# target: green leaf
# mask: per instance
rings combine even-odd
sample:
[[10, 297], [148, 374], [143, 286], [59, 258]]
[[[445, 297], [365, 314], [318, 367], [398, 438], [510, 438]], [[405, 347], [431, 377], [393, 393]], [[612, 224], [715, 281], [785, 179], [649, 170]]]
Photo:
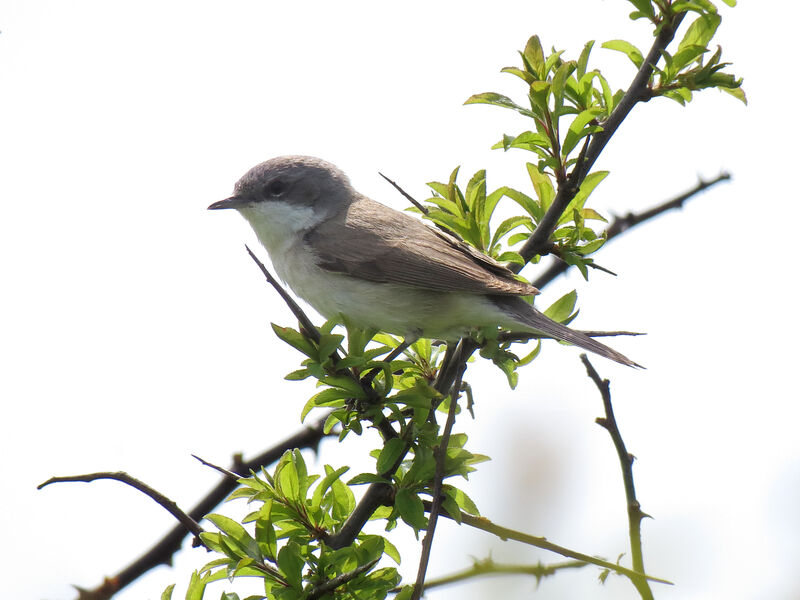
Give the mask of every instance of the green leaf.
[[576, 69], [576, 64], [573, 60], [562, 63], [557, 69], [553, 77], [552, 86], [552, 91], [554, 99], [554, 114], [557, 119], [562, 113], [562, 109], [564, 101], [564, 92], [567, 79]]
[[574, 198], [570, 202], [562, 214], [558, 222], [559, 226], [574, 220], [574, 211], [578, 211], [579, 214], [589, 196], [593, 191], [608, 175], [609, 171], [595, 171], [586, 176]]
[[[490, 246], [490, 250], [494, 250], [502, 239], [504, 237], [510, 232], [521, 226], [526, 226], [530, 231], [533, 227], [533, 223], [530, 217], [520, 215], [505, 219], [495, 230]], [[531, 198], [527, 198], [527, 200], [532, 202]]]
[[407, 585], [401, 588], [400, 592], [396, 595], [394, 600], [409, 600], [412, 596], [414, 589], [414, 585]]
[[568, 319], [573, 314], [577, 299], [577, 293], [575, 289], [560, 298], [544, 311], [545, 316], [546, 316], [557, 322], [562, 323]]
[[[540, 172], [537, 166], [531, 163], [526, 164], [528, 173], [539, 201], [542, 216], [550, 206], [555, 196], [555, 190], [549, 176]], [[537, 222], [539, 220], [533, 215], [532, 215]]]
[[491, 148], [495, 149], [503, 148], [505, 150], [516, 148], [527, 150], [535, 153], [543, 157], [551, 156], [551, 141], [546, 135], [536, 132], [526, 131], [517, 136], [504, 135], [503, 139]]
[[323, 362], [333, 354], [339, 347], [345, 336], [338, 334], [322, 334], [319, 344], [318, 353], [318, 358], [320, 362]]
[[339, 407], [344, 406], [346, 400], [353, 397], [348, 391], [337, 388], [328, 388], [311, 397], [304, 406], [301, 412], [301, 423], [311, 410], [318, 407]]
[[304, 337], [300, 332], [288, 327], [282, 327], [272, 323], [271, 325], [273, 330], [278, 337], [285, 342], [298, 350], [310, 358], [316, 358], [318, 354], [317, 350], [313, 343]]
[[465, 512], [477, 516], [481, 515], [478, 508], [469, 496], [461, 490], [448, 484], [443, 486], [443, 490], [446, 495], [454, 500], [458, 507]]
[[652, 5], [650, 0], [627, 0], [636, 7], [638, 13], [641, 13], [643, 17], [654, 19], [655, 17], [655, 13]]
[[[232, 541], [238, 558], [246, 556], [259, 560], [263, 558], [257, 543], [244, 528], [240, 523], [223, 515], [213, 513], [205, 516], [205, 518], [212, 522], [216, 527], [228, 537], [227, 541], [230, 546]], [[221, 544], [225, 544], [226, 539], [221, 537], [219, 540]]]
[[162, 599], [160, 600], [171, 600], [173, 589], [174, 591], [175, 584], [169, 584], [162, 593], [160, 598]]
[[504, 252], [497, 256], [498, 262], [501, 262], [517, 264], [523, 266], [525, 265], [525, 259], [518, 253], [512, 250], [509, 250]]
[[538, 355], [541, 349], [541, 340], [537, 340], [537, 344], [533, 351], [518, 360], [517, 365], [518, 367], [526, 365], [533, 361]]
[[524, 50], [522, 53], [523, 62], [527, 71], [531, 73], [541, 80], [546, 78], [547, 74], [545, 70], [544, 53], [538, 36], [534, 35], [527, 42]]
[[747, 99], [744, 90], [740, 87], [736, 88], [732, 88], [722, 87], [721, 90], [728, 93], [741, 101], [745, 104], [747, 104]]
[[629, 59], [633, 62], [637, 69], [641, 67], [644, 61], [644, 57], [641, 51], [634, 45], [624, 40], [611, 40], [602, 44], [603, 48], [619, 51], [627, 55]]
[[566, 158], [572, 151], [580, 140], [587, 135], [600, 131], [602, 128], [598, 126], [587, 126], [590, 122], [604, 113], [603, 109], [594, 107], [584, 110], [573, 120], [565, 137], [562, 148], [562, 156]]
[[589, 208], [585, 208], [580, 211], [580, 213], [583, 219], [588, 220], [598, 220], [607, 223], [607, 219], [593, 209]]
[[312, 374], [307, 368], [296, 370], [288, 374], [283, 378], [286, 380], [295, 381], [299, 380], [303, 380], [311, 376]]
[[508, 73], [512, 74], [522, 79], [529, 85], [537, 80], [537, 76], [530, 73], [528, 71], [522, 70], [516, 67], [506, 67], [502, 69], [501, 68], [501, 72]]
[[325, 504], [330, 504], [331, 515], [336, 521], [343, 522], [351, 514], [355, 507], [355, 498], [352, 490], [339, 479], [334, 479], [331, 484], [331, 488], [329, 492], [325, 497]]
[[192, 573], [187, 591], [185, 596], [186, 600], [202, 600], [208, 579], [208, 575], [201, 577], [196, 571]]
[[300, 591], [302, 588], [302, 572], [305, 562], [299, 547], [297, 543], [290, 541], [279, 551], [277, 560], [279, 568], [289, 585], [296, 590]]
[[277, 551], [277, 538], [274, 526], [271, 520], [271, 512], [273, 504], [273, 500], [269, 498], [261, 507], [258, 512], [258, 517], [255, 522], [255, 526], [256, 540], [261, 550], [262, 554], [270, 559], [274, 559]]
[[427, 520], [424, 514], [424, 507], [422, 501], [416, 493], [409, 489], [405, 488], [400, 488], [395, 497], [395, 506], [401, 518], [417, 532], [427, 526]]
[[616, 105], [616, 99], [606, 79], [598, 72], [597, 77], [601, 84], [604, 112], [604, 116], [610, 116]]
[[388, 440], [379, 454], [376, 467], [378, 474], [383, 475], [388, 473], [406, 451], [407, 446], [406, 442], [399, 438], [393, 438]]
[[477, 104], [481, 103], [494, 105], [514, 110], [526, 116], [533, 118], [535, 115], [529, 110], [518, 105], [509, 98], [503, 95], [491, 92], [484, 93], [476, 94], [466, 100], [464, 104]]
[[594, 44], [594, 39], [585, 44], [577, 63], [577, 78], [580, 79], [586, 74], [587, 70], [589, 56]]
[[335, 481], [339, 480], [342, 475], [349, 470], [348, 465], [335, 470], [330, 465], [325, 465], [326, 474], [317, 485], [312, 496], [312, 506], [319, 507], [322, 505], [323, 496], [331, 487]]
[[694, 46], [706, 47], [713, 37], [721, 21], [721, 17], [716, 14], [702, 14], [690, 25], [678, 47], [678, 52], [686, 48]]
[[400, 565], [401, 561], [401, 557], [397, 548], [387, 539], [383, 537], [384, 545], [384, 553], [391, 558], [396, 564]]
[[374, 483], [391, 483], [385, 478], [373, 473], [362, 473], [357, 475], [348, 481], [346, 484], [350, 486], [355, 485], [360, 485]]
[[301, 494], [301, 487], [300, 474], [294, 461], [292, 451], [287, 451], [280, 460], [275, 472], [275, 477], [276, 489], [286, 498], [291, 501], [298, 502], [305, 499]]
[[360, 382], [353, 376], [345, 375], [339, 376], [327, 375], [320, 379], [323, 383], [335, 388], [339, 389], [346, 393], [348, 398], [362, 399], [366, 397], [366, 393], [362, 387]]

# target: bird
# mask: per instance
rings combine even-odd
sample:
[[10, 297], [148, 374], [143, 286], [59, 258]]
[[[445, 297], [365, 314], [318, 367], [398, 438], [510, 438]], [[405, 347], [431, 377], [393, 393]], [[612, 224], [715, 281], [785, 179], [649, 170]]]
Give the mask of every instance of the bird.
[[507, 330], [553, 338], [574, 345], [624, 365], [641, 367], [619, 352], [544, 315], [525, 299], [540, 293], [533, 285], [516, 277], [509, 268], [457, 238], [425, 224], [422, 220], [377, 202], [356, 191], [344, 171], [319, 158], [293, 155], [273, 158], [251, 168], [235, 183], [233, 195], [210, 205], [208, 210], [235, 209], [245, 218], [266, 250], [279, 278], [326, 319], [343, 319], [361, 329], [374, 329], [403, 337], [407, 344], [421, 337], [453, 341], [481, 330]]

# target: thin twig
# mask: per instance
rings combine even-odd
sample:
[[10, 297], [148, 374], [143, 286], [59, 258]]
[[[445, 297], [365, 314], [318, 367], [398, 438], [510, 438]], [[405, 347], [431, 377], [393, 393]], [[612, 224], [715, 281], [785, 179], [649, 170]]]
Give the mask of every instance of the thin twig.
[[[626, 497], [632, 565], [634, 570], [640, 573], [644, 573], [644, 567], [641, 536], [641, 521], [646, 515], [642, 510], [636, 496], [632, 468], [634, 456], [628, 452], [615, 419], [610, 392], [610, 380], [601, 378], [590, 362], [586, 354], [581, 354], [581, 359], [587, 369], [587, 373], [599, 390], [602, 398], [605, 413], [605, 417], [597, 418], [596, 422], [607, 430], [611, 437], [618, 455], [622, 472]], [[646, 579], [640, 576], [631, 580], [644, 600], [652, 600], [653, 595]]]
[[225, 468], [206, 461], [195, 454], [190, 455], [197, 460], [202, 464], [211, 468], [219, 472], [230, 479], [237, 482], [241, 479], [241, 475], [234, 472]]
[[456, 410], [460, 393], [460, 384], [466, 368], [466, 363], [461, 363], [450, 393], [450, 404], [445, 425], [440, 443], [435, 452], [436, 456], [436, 463], [431, 506], [425, 536], [423, 540], [421, 553], [416, 582], [410, 600], [419, 600], [424, 590], [424, 583], [432, 547], [435, 529], [442, 501], [442, 484], [444, 476], [445, 463], [450, 436], [455, 420]]
[[[157, 566], [170, 563], [173, 555], [180, 549], [187, 532], [183, 525], [177, 525], [138, 558], [116, 574], [105, 578], [104, 582], [94, 589], [81, 591], [84, 597], [108, 598]], [[323, 426], [327, 416], [318, 421], [314, 426], [305, 427], [288, 438], [247, 461], [236, 460], [232, 470], [245, 478], [250, 473], [275, 462], [289, 449], [306, 448], [316, 451], [320, 440], [324, 437]], [[200, 520], [222, 502], [239, 484], [226, 477], [207, 493], [187, 514], [195, 521]]]
[[[246, 245], [246, 249], [248, 253], [258, 266], [270, 284], [278, 293], [299, 321], [301, 327], [311, 338], [315, 343], [319, 344], [321, 339], [319, 331], [313, 323], [285, 289], [280, 285], [263, 264]], [[352, 369], [343, 370], [353, 381], [361, 386], [368, 398], [375, 398], [375, 392], [371, 385], [371, 380], [359, 378]], [[386, 419], [372, 419], [373, 425], [379, 430], [385, 439], [398, 437], [397, 433]], [[341, 358], [335, 349], [330, 358], [335, 366]]]
[[277, 281], [246, 244], [245, 247], [248, 253], [258, 266], [270, 284], [278, 293], [298, 320], [301, 326], [312, 339], [318, 344], [321, 338], [318, 329], [294, 300], [288, 293]]
[[[637, 572], [617, 564], [606, 561], [593, 556], [587, 555], [550, 542], [544, 537], [534, 536], [495, 524], [485, 517], [471, 515], [462, 511], [459, 516], [458, 521], [469, 526], [491, 533], [504, 541], [511, 539], [529, 545], [553, 552], [562, 556], [578, 560], [601, 567], [628, 577], [633, 580], [644, 578], [650, 581], [666, 584], [673, 585], [670, 581], [645, 574], [641, 572]], [[439, 515], [455, 520], [443, 507]], [[430, 510], [431, 501], [423, 501], [425, 510]]]
[[[472, 567], [439, 578], [426, 580], [424, 586], [424, 592], [433, 588], [460, 582], [469, 579], [482, 576], [506, 574], [517, 574], [532, 575], [538, 581], [545, 577], [553, 575], [560, 570], [580, 568], [586, 567], [588, 564], [582, 561], [568, 561], [546, 565], [541, 563], [533, 565], [517, 565], [496, 563], [490, 558], [474, 562]], [[391, 589], [390, 593], [399, 593], [403, 587], [399, 587]]]
[[397, 183], [382, 173], [379, 172], [379, 175], [385, 179], [389, 183], [410, 202], [422, 213], [426, 215], [429, 213], [428, 208], [423, 205], [415, 199], [398, 185]]
[[368, 571], [378, 563], [379, 559], [375, 559], [348, 572], [342, 574], [316, 586], [305, 596], [306, 600], [315, 600], [319, 598], [354, 579], [360, 575]]
[[623, 217], [615, 217], [611, 224], [606, 231], [606, 235], [609, 239], [618, 235], [633, 227], [651, 219], [661, 214], [670, 210], [682, 208], [685, 202], [692, 197], [721, 182], [731, 180], [731, 175], [727, 172], [723, 172], [714, 178], [707, 181], [699, 177], [697, 184], [692, 188], [674, 198], [653, 207], [643, 212], [636, 214], [630, 212]]
[[178, 520], [187, 531], [197, 536], [204, 532], [201, 526], [193, 518], [178, 507], [177, 503], [143, 482], [120, 470], [119, 472], [99, 472], [81, 475], [53, 477], [36, 487], [40, 489], [53, 483], [72, 482], [90, 482], [102, 479], [116, 480], [126, 484], [142, 492], [164, 508]]
[[[674, 198], [657, 205], [640, 213], [629, 213], [623, 217], [615, 217], [604, 233], [605, 237], [609, 241], [632, 228], [648, 221], [670, 210], [681, 208], [687, 200], [713, 186], [721, 182], [731, 180], [731, 174], [724, 172], [713, 179], [706, 181], [700, 179], [694, 187]], [[560, 275], [564, 273], [572, 266], [558, 258], [531, 283], [540, 290]]]

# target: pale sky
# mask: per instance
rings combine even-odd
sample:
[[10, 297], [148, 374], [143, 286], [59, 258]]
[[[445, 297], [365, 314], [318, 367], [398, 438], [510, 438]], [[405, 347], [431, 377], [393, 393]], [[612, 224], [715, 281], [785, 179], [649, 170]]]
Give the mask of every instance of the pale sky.
[[[0, 5], [0, 195], [1, 199], [0, 394], [5, 409], [0, 446], [4, 595], [21, 600], [75, 598], [70, 583], [91, 589], [136, 558], [174, 524], [168, 513], [130, 488], [110, 481], [34, 488], [52, 475], [127, 470], [189, 509], [218, 478], [189, 454], [223, 465], [239, 450], [249, 457], [294, 432], [312, 385], [282, 380], [302, 358], [272, 335], [269, 322], [293, 326], [294, 319], [245, 254], [244, 243], [259, 247], [245, 222], [235, 214], [206, 212], [250, 166], [279, 154], [318, 155], [348, 171], [357, 190], [400, 209], [406, 202], [377, 175], [382, 171], [422, 200], [428, 181], [443, 181], [458, 164], [464, 179], [486, 167], [490, 187], [526, 185], [525, 153], [489, 150], [502, 135], [530, 128], [522, 117], [488, 106], [461, 106], [472, 93], [494, 90], [520, 99], [525, 90], [500, 67], [518, 64], [517, 52], [532, 33], [576, 59], [586, 40], [598, 39], [590, 66], [602, 69], [615, 88], [626, 86], [634, 71], [622, 54], [600, 49], [600, 42], [621, 37], [648, 48], [648, 28], [627, 19], [632, 6], [623, 0], [528, 2], [133, 2], [4, 0]], [[800, 331], [795, 299], [794, 184], [797, 127], [786, 107], [799, 89], [791, 73], [799, 8], [787, 2], [776, 19], [758, 2], [730, 9], [720, 2], [722, 55], [745, 80], [749, 107], [717, 91], [703, 93], [686, 108], [662, 99], [637, 107], [597, 165], [612, 172], [592, 196], [594, 207], [609, 214], [641, 211], [727, 169], [734, 180], [692, 200], [686, 207], [611, 243], [595, 258], [619, 277], [594, 274], [589, 286], [573, 274], [545, 289], [543, 306], [577, 287], [581, 311], [576, 328], [646, 330], [644, 338], [617, 340], [613, 345], [649, 369], [637, 372], [597, 358], [594, 366], [611, 381], [617, 417], [635, 462], [638, 496], [650, 519], [643, 526], [646, 570], [677, 585], [655, 588], [656, 598], [788, 598], [800, 595], [796, 574], [800, 520], [800, 443], [795, 340]], [[474, 365], [468, 373], [478, 401], [476, 422], [462, 415], [455, 428], [470, 434], [469, 449], [492, 456], [464, 486], [486, 517], [610, 561], [627, 550], [627, 524], [617, 459], [607, 434], [593, 422], [603, 407], [573, 348], [550, 343], [511, 392], [497, 369]], [[432, 578], [465, 568], [473, 557], [516, 563], [558, 562], [558, 557], [440, 521], [430, 571]], [[633, 587], [618, 577], [598, 585], [598, 569], [590, 567], [542, 581], [539, 592], [549, 598], [635, 598]], [[121, 593], [120, 600], [158, 598], [166, 584], [177, 582], [174, 598], [182, 598], [190, 572], [210, 559], [202, 550], [188, 550]], [[528, 597], [536, 582], [518, 577], [482, 580], [429, 593], [428, 598]], [[372, 432], [338, 447], [328, 442], [311, 466], [354, 464], [352, 475], [375, 466], [367, 453], [379, 443]], [[405, 577], [416, 573], [418, 544], [401, 535]]]

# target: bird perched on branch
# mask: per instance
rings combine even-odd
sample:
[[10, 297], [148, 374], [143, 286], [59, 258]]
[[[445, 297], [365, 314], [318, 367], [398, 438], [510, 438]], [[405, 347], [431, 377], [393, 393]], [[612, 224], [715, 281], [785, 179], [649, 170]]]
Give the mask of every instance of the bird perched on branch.
[[584, 334], [551, 320], [522, 298], [540, 293], [535, 287], [516, 278], [507, 267], [452, 236], [429, 227], [420, 220], [369, 199], [353, 189], [347, 176], [333, 165], [318, 158], [302, 156], [283, 156], [260, 163], [245, 174], [235, 185], [233, 196], [210, 205], [209, 210], [235, 208], [250, 224], [269, 255], [277, 274], [292, 290], [328, 319], [344, 316], [352, 324], [403, 336], [407, 342], [422, 337], [453, 340], [481, 328], [503, 328], [518, 332], [528, 332], [565, 341], [625, 365], [639, 366], [622, 354]]

